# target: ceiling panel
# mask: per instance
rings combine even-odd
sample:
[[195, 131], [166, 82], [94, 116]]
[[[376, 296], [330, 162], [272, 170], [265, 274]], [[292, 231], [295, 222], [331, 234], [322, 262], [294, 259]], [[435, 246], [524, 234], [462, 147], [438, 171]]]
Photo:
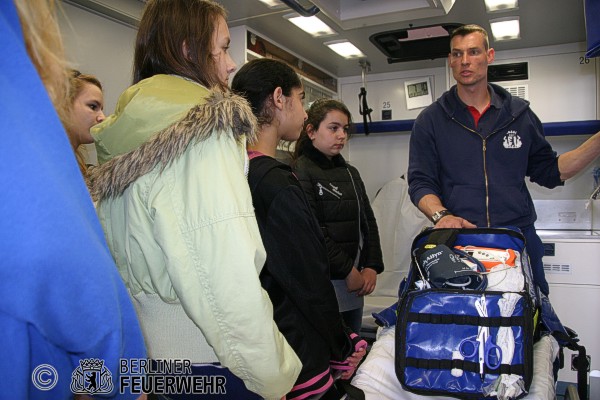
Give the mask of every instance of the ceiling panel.
[[[218, 0], [229, 12], [229, 26], [247, 25], [253, 30], [337, 77], [355, 76], [362, 74], [358, 60], [346, 60], [323, 45], [324, 41], [348, 39], [364, 52], [371, 66], [371, 73], [378, 73], [444, 66], [444, 59], [416, 61], [388, 64], [387, 57], [368, 39], [373, 34], [405, 28], [433, 25], [439, 23], [476, 23], [490, 31], [489, 19], [519, 15], [521, 26], [521, 40], [491, 43], [496, 50], [518, 49], [586, 41], [583, 0], [520, 0], [518, 10], [491, 14], [487, 14], [483, 0], [313, 0], [297, 0], [305, 9], [315, 4], [322, 10], [316, 15], [339, 33], [324, 39], [313, 38], [282, 17], [293, 10], [283, 5], [277, 8], [270, 8], [258, 0]], [[105, 8], [112, 18], [121, 10], [131, 24], [139, 18], [144, 3], [140, 0], [63, 0], [70, 3], [86, 3]]]

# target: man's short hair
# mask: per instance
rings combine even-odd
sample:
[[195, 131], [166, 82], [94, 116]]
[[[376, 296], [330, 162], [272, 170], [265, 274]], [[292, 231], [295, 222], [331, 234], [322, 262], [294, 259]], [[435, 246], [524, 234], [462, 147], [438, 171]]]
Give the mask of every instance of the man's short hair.
[[472, 33], [478, 32], [482, 34], [484, 38], [484, 44], [486, 52], [489, 48], [489, 41], [488, 34], [486, 30], [480, 26], [475, 24], [466, 24], [468, 25], [463, 25], [453, 30], [450, 36], [450, 41], [457, 36], [465, 36]]

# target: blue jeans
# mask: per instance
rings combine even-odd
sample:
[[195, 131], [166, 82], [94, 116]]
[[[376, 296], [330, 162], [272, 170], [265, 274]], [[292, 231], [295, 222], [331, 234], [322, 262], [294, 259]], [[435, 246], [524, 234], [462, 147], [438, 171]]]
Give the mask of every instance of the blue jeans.
[[[161, 400], [193, 400], [197, 399], [206, 400], [206, 399], [213, 400], [239, 399], [250, 400], [261, 400], [262, 398], [256, 394], [248, 390], [241, 379], [236, 376], [228, 369], [217, 365], [206, 364], [202, 365], [191, 365], [191, 375], [206, 377], [208, 385], [203, 386], [204, 393], [188, 394], [157, 394], [155, 397]], [[209, 386], [212, 382], [212, 387]]]

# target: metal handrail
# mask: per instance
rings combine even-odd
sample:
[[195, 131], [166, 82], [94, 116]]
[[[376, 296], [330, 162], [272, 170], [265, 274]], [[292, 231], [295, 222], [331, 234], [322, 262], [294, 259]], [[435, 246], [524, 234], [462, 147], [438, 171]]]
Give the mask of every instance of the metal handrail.
[[320, 12], [320, 10], [317, 6], [313, 5], [312, 7], [306, 8], [299, 4], [297, 0], [280, 0], [284, 3], [302, 16], [304, 17], [308, 17], [313, 16]]

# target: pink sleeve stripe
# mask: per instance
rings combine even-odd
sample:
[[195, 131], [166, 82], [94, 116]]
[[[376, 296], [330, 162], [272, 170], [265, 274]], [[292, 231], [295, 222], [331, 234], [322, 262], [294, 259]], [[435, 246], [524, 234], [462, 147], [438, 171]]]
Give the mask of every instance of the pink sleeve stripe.
[[327, 370], [326, 370], [318, 375], [315, 376], [302, 384], [296, 385], [292, 388], [292, 392], [293, 391], [305, 388], [313, 384], [321, 379], [328, 374], [330, 374], [330, 371], [328, 367]]

